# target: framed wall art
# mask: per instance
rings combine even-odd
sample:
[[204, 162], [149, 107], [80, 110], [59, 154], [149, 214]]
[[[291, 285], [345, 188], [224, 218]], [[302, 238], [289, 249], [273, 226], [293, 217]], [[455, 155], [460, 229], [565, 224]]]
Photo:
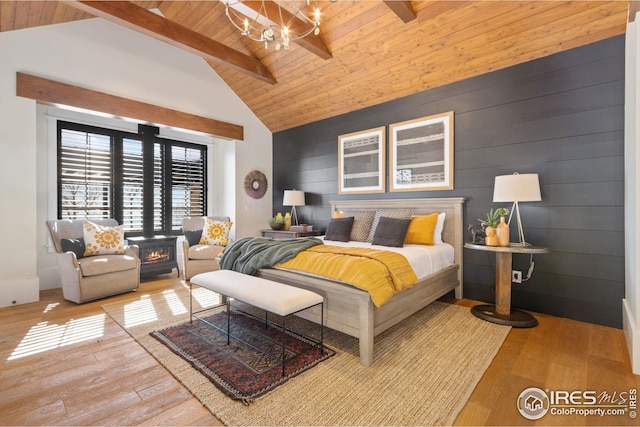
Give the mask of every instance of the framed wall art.
[[409, 191], [425, 191], [450, 190], [454, 188], [454, 139], [453, 124], [454, 112], [449, 112], [398, 123], [390, 125], [390, 191], [394, 192]]
[[384, 193], [385, 189], [386, 172], [385, 168], [386, 152], [385, 127], [380, 127], [339, 136], [338, 141], [338, 156], [339, 186], [338, 190], [339, 194], [351, 194]]

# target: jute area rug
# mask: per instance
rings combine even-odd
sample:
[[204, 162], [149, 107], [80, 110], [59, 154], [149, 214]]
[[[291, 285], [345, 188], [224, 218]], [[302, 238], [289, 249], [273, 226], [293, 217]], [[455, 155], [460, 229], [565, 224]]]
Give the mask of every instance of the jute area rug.
[[[188, 320], [189, 294], [186, 288], [142, 296], [136, 301], [104, 304], [103, 309], [180, 381], [219, 419], [227, 425], [264, 426], [377, 425], [391, 426], [410, 425], [451, 425], [463, 407], [508, 334], [510, 328], [484, 321], [473, 316], [468, 308], [439, 302], [434, 303], [377, 337], [373, 366], [365, 367], [359, 363], [357, 339], [326, 329], [325, 343], [337, 352], [335, 356], [293, 379], [266, 396], [247, 406], [226, 396], [189, 364], [151, 336], [150, 332]], [[216, 294], [198, 288], [194, 298], [194, 308], [215, 304], [218, 300]]]

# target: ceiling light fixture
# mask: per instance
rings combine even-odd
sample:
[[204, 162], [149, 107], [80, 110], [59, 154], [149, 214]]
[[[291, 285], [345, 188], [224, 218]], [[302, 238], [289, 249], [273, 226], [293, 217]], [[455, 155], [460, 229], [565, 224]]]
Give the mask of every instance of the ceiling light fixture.
[[252, 2], [260, 5], [259, 10], [255, 10], [240, 0], [223, 0], [226, 10], [226, 15], [230, 22], [244, 35], [255, 41], [263, 42], [266, 50], [270, 44], [275, 43], [275, 50], [289, 49], [290, 41], [301, 39], [311, 34], [319, 35], [320, 30], [320, 12], [317, 1], [313, 0], [281, 1], [270, 1]]

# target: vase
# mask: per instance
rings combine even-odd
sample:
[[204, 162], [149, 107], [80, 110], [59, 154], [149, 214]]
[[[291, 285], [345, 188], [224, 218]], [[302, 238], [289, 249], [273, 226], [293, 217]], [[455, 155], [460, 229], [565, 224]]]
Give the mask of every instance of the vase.
[[290, 230], [291, 224], [291, 218], [290, 213], [286, 213], [285, 215], [284, 224], [284, 229], [288, 231]]
[[510, 231], [508, 226], [505, 221], [505, 217], [501, 216], [500, 222], [496, 228], [496, 234], [498, 242], [498, 246], [504, 247], [509, 246], [509, 233]]
[[485, 245], [490, 246], [498, 246], [498, 239], [495, 231], [494, 228], [487, 226], [485, 229]]

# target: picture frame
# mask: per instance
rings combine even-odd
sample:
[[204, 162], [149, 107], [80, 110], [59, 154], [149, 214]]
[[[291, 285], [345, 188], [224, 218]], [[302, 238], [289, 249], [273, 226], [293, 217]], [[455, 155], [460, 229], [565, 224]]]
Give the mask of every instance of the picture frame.
[[447, 112], [389, 125], [390, 150], [390, 192], [417, 191], [429, 191], [452, 190], [454, 186], [454, 111]]
[[338, 136], [338, 194], [357, 194], [384, 193], [386, 185], [386, 126], [374, 128]]

